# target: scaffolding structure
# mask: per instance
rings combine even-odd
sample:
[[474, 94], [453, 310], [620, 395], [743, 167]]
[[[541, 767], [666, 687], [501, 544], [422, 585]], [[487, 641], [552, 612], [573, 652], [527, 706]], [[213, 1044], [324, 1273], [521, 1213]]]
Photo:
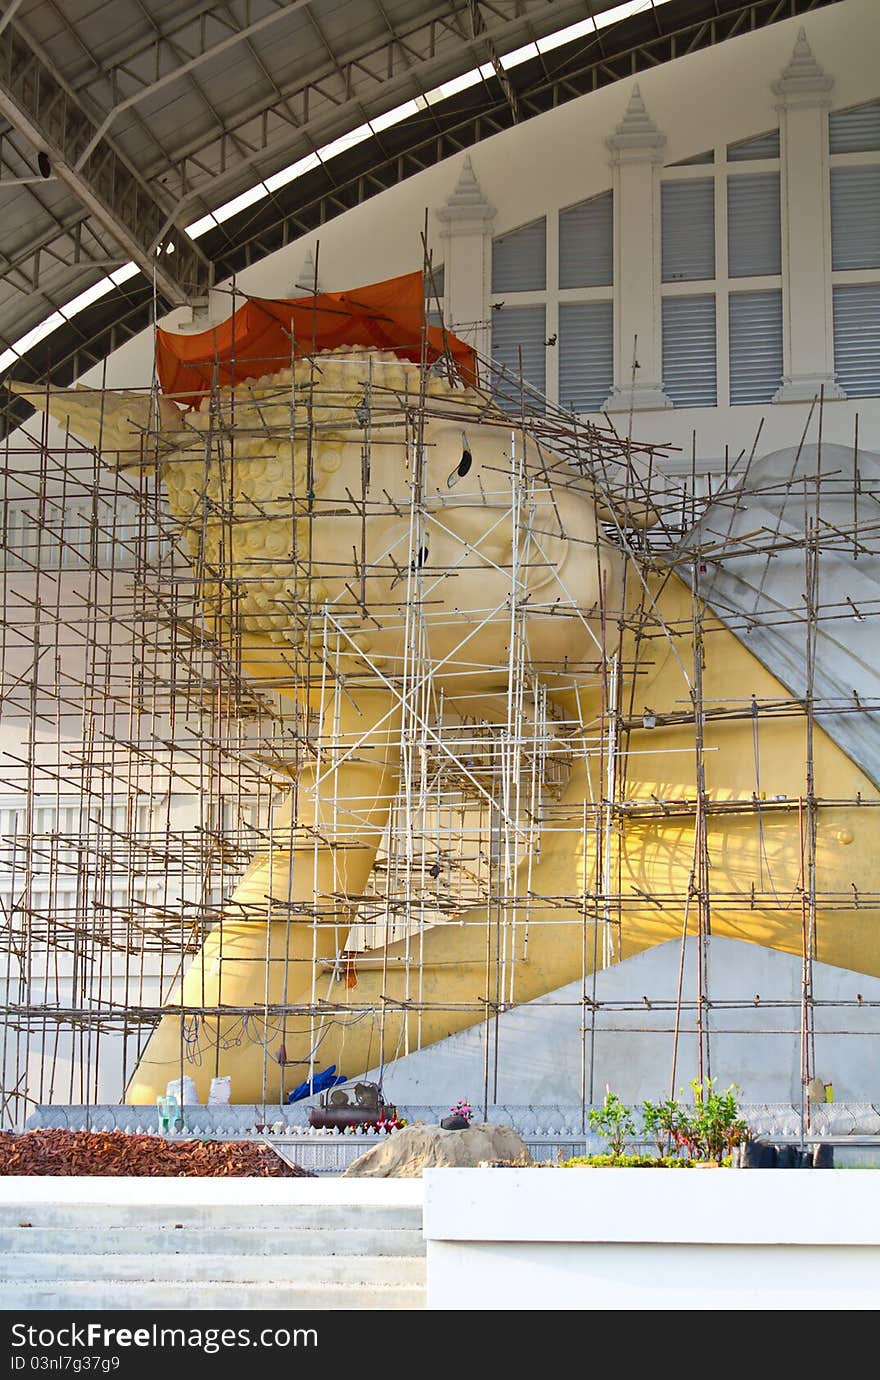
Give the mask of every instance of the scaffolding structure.
[[[121, 1100], [152, 1032], [176, 1000], [181, 1073], [203, 1062], [222, 1074], [224, 1050], [249, 1042], [286, 1091], [313, 1070], [327, 1023], [372, 1023], [376, 1037], [363, 1073], [423, 1047], [426, 1017], [444, 1006], [484, 1032], [484, 1103], [498, 1084], [498, 1019], [519, 1004], [531, 933], [550, 909], [579, 935], [581, 1110], [606, 1084], [594, 1050], [601, 1013], [665, 1012], [671, 1083], [712, 1074], [712, 1043], [731, 1013], [755, 1008], [754, 993], [716, 1003], [709, 989], [704, 948], [726, 914], [799, 912], [802, 982], [796, 1008], [804, 1095], [816, 1073], [813, 976], [820, 925], [846, 924], [854, 906], [873, 924], [880, 914], [880, 891], [830, 887], [817, 863], [818, 820], [862, 809], [874, 827], [877, 792], [833, 797], [816, 784], [814, 740], [826, 721], [877, 715], [878, 701], [828, 696], [816, 685], [817, 636], [846, 618], [874, 629], [880, 601], [829, 592], [822, 579], [824, 560], [876, 561], [880, 524], [864, 512], [880, 496], [860, 471], [857, 431], [849, 471], [757, 479], [756, 450], [730, 459], [716, 485], [668, 478], [661, 448], [638, 444], [611, 423], [589, 425], [534, 394], [514, 372], [481, 360], [485, 407], [480, 421], [504, 435], [510, 468], [483, 478], [510, 531], [504, 695], [487, 694], [485, 713], [461, 713], [438, 673], [427, 632], [433, 588], [447, 574], [431, 562], [430, 535], [444, 515], [422, 482], [425, 419], [457, 427], [462, 417], [448, 358], [413, 365], [402, 383], [376, 362], [363, 398], [361, 485], [342, 509], [320, 496], [311, 445], [343, 425], [316, 386], [325, 357], [307, 350], [268, 364], [259, 386], [213, 387], [200, 406], [202, 452], [171, 453], [153, 404], [138, 465], [44, 423], [33, 443], [14, 432], [3, 449], [3, 686], [0, 721], [0, 981], [3, 989], [3, 1125], [21, 1125], [34, 1104]], [[397, 789], [368, 885], [356, 895], [317, 893], [287, 923], [347, 934], [335, 953], [316, 954], [309, 997], [215, 1004], [182, 1002], [179, 983], [211, 935], [244, 915], [233, 891], [252, 861], [278, 847], [281, 811], [304, 764], [325, 775], [360, 746], [357, 737], [320, 723], [316, 702], [380, 681], [397, 706], [400, 760]], [[597, 511], [596, 535], [565, 531], [584, 563], [610, 551], [622, 570], [622, 591], [594, 612], [591, 657], [576, 668], [593, 707], [584, 715], [563, 710], [529, 655], [527, 569], [544, 560], [540, 533], [557, 485], [580, 492]], [[697, 987], [653, 1003], [642, 993], [602, 1002], [596, 976], [626, 956], [631, 917], [649, 911], [682, 937], [698, 940]], [[722, 699], [705, 694], [705, 672], [722, 637], [747, 637], [750, 622], [797, 629], [803, 645], [804, 690], [757, 697], [740, 684]], [[393, 512], [407, 527], [381, 611], [366, 604], [367, 542], [352, 553], [349, 599], [332, 601], [313, 572], [314, 529]], [[796, 551], [804, 569], [801, 604], [767, 611], [758, 588], [752, 616], [710, 607], [703, 595], [707, 573]], [[442, 925], [481, 927], [486, 959], [478, 1001], [426, 992], [423, 936]], [[248, 517], [232, 478], [238, 448], [257, 436], [303, 461], [289, 489]], [[683, 880], [642, 893], [622, 866], [621, 838], [679, 821]], [[529, 873], [549, 835], [579, 832], [585, 863], [582, 893], [534, 894]], [[740, 726], [755, 742], [751, 789], [725, 793], [707, 784], [707, 737]], [[796, 724], [803, 743], [802, 789], [768, 798], [759, 749], [781, 724]], [[759, 868], [732, 888], [716, 880], [713, 832], [743, 818], [759, 839]], [[766, 492], [803, 506], [803, 531], [719, 529], [717, 514], [741, 510]], [[647, 790], [632, 773], [657, 728], [675, 735], [692, 780]], [[350, 631], [345, 609], [360, 604], [361, 614], [399, 628], [402, 656], [383, 661]], [[782, 895], [767, 839], [780, 819], [798, 831], [800, 881]], [[641, 690], [647, 671], [666, 658], [675, 662], [683, 693], [678, 707], [647, 708]], [[258, 628], [303, 694], [248, 672], [247, 632]], [[229, 532], [248, 519], [279, 532], [270, 552], [241, 561]], [[404, 973], [398, 997], [362, 1002], [358, 980], [392, 964]], [[410, 465], [392, 484], [382, 464], [389, 428], [405, 427]], [[309, 1031], [310, 1065], [283, 1068], [292, 1026]], [[575, 806], [564, 792], [574, 763], [586, 763], [587, 795]], [[194, 501], [184, 521], [172, 465], [187, 467]], [[676, 617], [665, 611], [662, 592], [675, 579], [689, 592]], [[683, 1071], [677, 1050], [684, 1033], [696, 1038], [698, 1067]], [[797, 442], [822, 441], [821, 397]], [[277, 902], [268, 896], [245, 916], [258, 925]], [[850, 1030], [849, 1001], [840, 1001], [836, 1031]], [[111, 415], [115, 389], [99, 390]]]

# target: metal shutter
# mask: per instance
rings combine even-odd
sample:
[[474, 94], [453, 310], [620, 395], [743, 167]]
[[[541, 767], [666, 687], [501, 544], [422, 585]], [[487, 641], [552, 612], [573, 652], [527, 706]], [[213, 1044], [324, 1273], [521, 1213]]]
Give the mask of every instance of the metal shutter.
[[542, 218], [494, 239], [492, 243], [492, 292], [523, 291], [543, 291], [546, 287], [546, 218]]
[[701, 153], [668, 164], [669, 167], [678, 167], [710, 164], [714, 164], [714, 150], [708, 150]]
[[669, 281], [712, 279], [715, 274], [714, 179], [702, 179], [662, 182], [661, 187], [662, 280]]
[[427, 300], [436, 304], [438, 298], [442, 302], [445, 295], [445, 266], [441, 264], [433, 266], [430, 274], [426, 272], [424, 276], [425, 295]]
[[832, 154], [880, 150], [880, 101], [873, 101], [845, 110], [832, 112], [829, 117], [830, 150]]
[[748, 140], [736, 142], [727, 146], [727, 158], [728, 162], [758, 159], [774, 159], [780, 157], [780, 130], [775, 129]]
[[593, 412], [601, 408], [611, 391], [613, 383], [613, 309], [611, 301], [582, 304], [563, 303], [559, 307], [559, 402], [561, 407], [577, 412]]
[[833, 168], [831, 174], [832, 270], [862, 269], [880, 267], [880, 166]]
[[782, 291], [731, 293], [729, 300], [730, 397], [731, 404], [770, 402], [782, 383], [783, 353]]
[[838, 380], [849, 397], [868, 396], [880, 396], [880, 284], [874, 285], [837, 286], [833, 288], [833, 309], [835, 368]]
[[23, 564], [26, 544], [26, 511], [24, 506], [6, 503], [4, 507], [4, 524], [2, 550], [4, 568], [9, 570], [16, 569]]
[[425, 273], [424, 280], [426, 315], [427, 326], [438, 327], [443, 325], [443, 314], [445, 291], [445, 269], [443, 265], [433, 267], [431, 274]]
[[433, 267], [431, 274], [425, 273], [424, 278], [426, 313], [427, 326], [439, 327], [443, 325], [443, 311], [445, 291], [445, 269], [443, 265]]
[[780, 180], [778, 173], [729, 177], [727, 184], [729, 277], [776, 275], [781, 273]]
[[663, 390], [676, 406], [716, 406], [717, 397], [716, 307], [714, 294], [689, 297], [665, 298], [662, 303]]
[[[538, 305], [517, 307], [506, 306], [492, 313], [492, 355], [495, 366], [493, 370], [493, 386], [497, 390], [499, 403], [507, 410], [519, 413], [523, 400], [528, 410], [541, 411], [546, 384], [546, 339], [545, 306]], [[521, 389], [520, 368], [522, 366], [522, 382], [525, 387]]]
[[561, 211], [559, 217], [559, 288], [610, 286], [613, 281], [613, 194], [609, 191]]

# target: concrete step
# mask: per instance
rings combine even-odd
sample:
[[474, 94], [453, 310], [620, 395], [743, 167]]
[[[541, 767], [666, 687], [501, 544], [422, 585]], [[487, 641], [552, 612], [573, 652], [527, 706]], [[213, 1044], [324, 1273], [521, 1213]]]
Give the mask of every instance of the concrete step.
[[25, 1202], [18, 1204], [0, 1204], [0, 1229], [22, 1227], [81, 1230], [86, 1229], [132, 1227], [209, 1228], [248, 1228], [264, 1232], [293, 1229], [366, 1228], [383, 1231], [405, 1229], [422, 1231], [422, 1206], [403, 1205], [319, 1203], [292, 1203], [264, 1204], [208, 1202], [187, 1204], [82, 1202], [74, 1203]]
[[419, 1310], [425, 1307], [425, 1245], [422, 1233], [422, 1186], [418, 1181], [317, 1179], [229, 1180], [38, 1177], [0, 1180], [0, 1310], [211, 1310], [222, 1311], [307, 1310]]
[[361, 1285], [357, 1284], [303, 1285], [292, 1283], [250, 1283], [232, 1282], [191, 1284], [143, 1281], [71, 1279], [63, 1282], [31, 1281], [0, 1282], [0, 1311], [64, 1310], [69, 1311], [108, 1310], [118, 1311], [181, 1310], [186, 1311], [363, 1310], [367, 1311], [424, 1310], [425, 1293], [423, 1284]]
[[279, 1226], [271, 1230], [265, 1227], [163, 1226], [92, 1226], [90, 1220], [88, 1229], [39, 1225], [28, 1227], [0, 1227], [0, 1256], [52, 1252], [63, 1254], [213, 1255], [272, 1256], [374, 1256], [423, 1257], [426, 1249], [420, 1222], [418, 1227], [323, 1227]]
[[113, 1255], [39, 1252], [14, 1254], [0, 1259], [0, 1282], [84, 1281], [125, 1281], [164, 1282], [181, 1281], [192, 1286], [201, 1280], [215, 1284], [227, 1282], [267, 1283], [276, 1286], [375, 1286], [400, 1285], [424, 1287], [426, 1260], [412, 1256], [352, 1256], [284, 1255], [244, 1256], [220, 1254], [123, 1254]]

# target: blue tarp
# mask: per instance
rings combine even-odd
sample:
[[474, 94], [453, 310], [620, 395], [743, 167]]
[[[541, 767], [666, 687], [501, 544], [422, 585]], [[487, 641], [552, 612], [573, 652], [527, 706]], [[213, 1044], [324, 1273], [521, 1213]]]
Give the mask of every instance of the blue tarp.
[[325, 1070], [315, 1074], [310, 1080], [306, 1080], [291, 1091], [288, 1096], [288, 1105], [313, 1094], [322, 1092], [339, 1084], [347, 1081], [344, 1075], [336, 1075], [336, 1065], [331, 1065]]

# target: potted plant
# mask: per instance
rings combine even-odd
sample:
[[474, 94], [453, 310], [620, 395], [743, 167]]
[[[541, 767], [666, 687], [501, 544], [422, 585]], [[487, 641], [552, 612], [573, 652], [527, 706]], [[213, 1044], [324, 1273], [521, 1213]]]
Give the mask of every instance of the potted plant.
[[602, 1108], [592, 1108], [589, 1113], [590, 1128], [607, 1140], [612, 1158], [616, 1160], [625, 1154], [627, 1139], [635, 1135], [635, 1123], [629, 1110], [614, 1093], [607, 1089]]
[[468, 1129], [473, 1115], [472, 1106], [465, 1100], [459, 1099], [450, 1109], [450, 1114], [441, 1120], [440, 1125], [442, 1129], [451, 1130], [459, 1130]]

